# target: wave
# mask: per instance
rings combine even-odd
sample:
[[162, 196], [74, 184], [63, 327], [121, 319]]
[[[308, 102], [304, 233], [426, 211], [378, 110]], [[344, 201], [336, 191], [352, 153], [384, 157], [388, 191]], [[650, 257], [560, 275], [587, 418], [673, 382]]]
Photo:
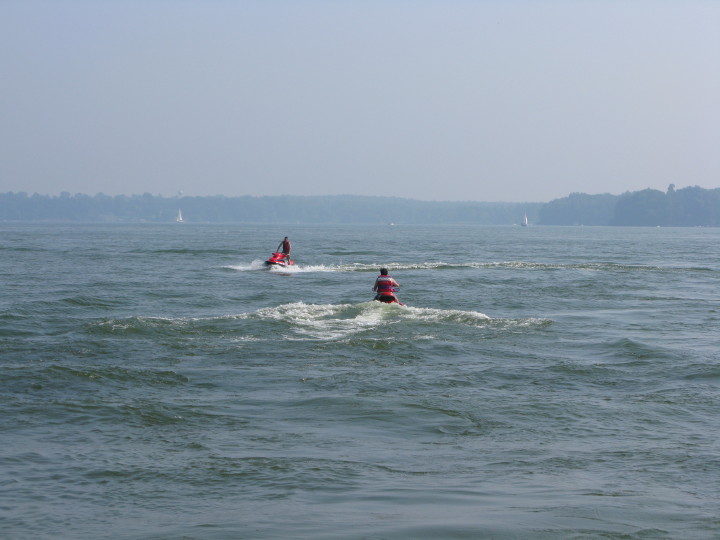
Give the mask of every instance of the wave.
[[392, 334], [394, 331], [388, 329], [395, 325], [409, 326], [407, 335], [428, 334], [431, 338], [434, 330], [439, 330], [441, 326], [448, 325], [477, 328], [520, 326], [528, 323], [530, 319], [524, 321], [501, 319], [494, 319], [480, 312], [403, 306], [371, 301], [357, 304], [306, 304], [301, 302], [285, 304], [275, 307], [263, 308], [255, 312], [239, 315], [241, 319], [276, 321], [284, 323], [292, 332], [293, 336], [286, 336], [290, 339], [345, 340], [359, 334], [363, 334], [381, 329]]
[[165, 369], [133, 368], [122, 366], [104, 366], [100, 365], [88, 366], [76, 366], [52, 364], [37, 371], [37, 375], [45, 377], [49, 380], [57, 381], [84, 380], [110, 380], [121, 383], [127, 383], [169, 386], [176, 386], [189, 382], [189, 378], [173, 370]]
[[[548, 319], [534, 318], [509, 319], [505, 318], [492, 318], [482, 312], [391, 305], [370, 301], [357, 304], [309, 304], [297, 302], [262, 308], [253, 312], [204, 318], [179, 318], [135, 317], [102, 321], [93, 325], [90, 332], [130, 335], [157, 334], [161, 335], [180, 334], [190, 336], [223, 334], [242, 340], [275, 340], [278, 332], [282, 333], [286, 339], [302, 339], [337, 340], [399, 324], [409, 326], [410, 335], [431, 335], [447, 326], [462, 328], [484, 328], [498, 330], [518, 329], [542, 326], [552, 323]], [[247, 321], [253, 324], [249, 327], [238, 327], [235, 321]], [[277, 328], [268, 328], [269, 323]]]
[[[86, 331], [91, 334], [99, 334], [132, 336], [159, 335], [198, 334], [197, 322], [204, 320], [199, 318], [139, 316], [133, 316], [119, 319], [108, 319], [86, 324]], [[219, 320], [222, 318], [203, 319], [206, 320]]]
[[58, 300], [59, 303], [77, 307], [95, 307], [108, 308], [120, 305], [122, 305], [122, 300], [113, 298], [104, 298], [83, 294], [81, 294], [76, 296], [68, 297]]
[[[492, 318], [482, 312], [405, 306], [370, 301], [356, 304], [309, 304], [298, 302], [262, 308], [252, 312], [201, 318], [131, 317], [123, 319], [110, 319], [90, 324], [87, 330], [92, 334], [129, 335], [161, 335], [202, 336], [223, 335], [238, 340], [276, 340], [278, 331], [287, 339], [300, 339], [338, 340], [399, 324], [408, 326], [409, 335], [433, 335], [448, 326], [460, 328], [484, 328], [494, 330], [509, 330], [543, 326], [550, 323], [549, 319], [533, 318], [510, 319], [504, 318]], [[236, 321], [246, 321], [253, 324], [238, 326]]]
[[373, 301], [356, 304], [308, 304], [301, 302], [284, 304], [274, 307], [262, 308], [253, 313], [243, 314], [237, 317], [242, 318], [279, 319], [297, 323], [334, 318], [338, 320], [350, 320], [376, 322], [390, 319], [395, 320], [416, 320], [440, 322], [460, 322], [466, 324], [475, 324], [492, 320], [489, 316], [480, 312], [403, 306], [396, 304], [385, 304]]
[[296, 263], [295, 265], [289, 267], [273, 266], [266, 266], [264, 260], [256, 259], [249, 263], [244, 263], [232, 265], [226, 265], [221, 268], [242, 272], [249, 271], [265, 271], [273, 273], [287, 274], [291, 274], [315, 272], [344, 272], [378, 270], [380, 266], [376, 265], [308, 265]]
[[713, 272], [713, 269], [705, 267], [667, 267], [647, 265], [637, 265], [607, 262], [589, 263], [554, 263], [523, 261], [480, 262], [461, 262], [457, 263], [441, 262], [401, 263], [379, 263], [369, 264], [365, 263], [331, 264], [327, 265], [323, 264], [311, 265], [298, 263], [290, 267], [266, 267], [263, 260], [255, 260], [250, 263], [223, 266], [223, 268], [239, 271], [245, 271], [268, 270], [272, 272], [291, 274], [307, 272], [377, 272], [381, 266], [386, 268], [390, 271], [425, 270], [476, 269], [542, 270], [580, 270], [604, 272]]
[[663, 347], [654, 343], [642, 341], [625, 337], [620, 339], [608, 342], [604, 342], [597, 345], [598, 351], [598, 356], [608, 361], [614, 361], [636, 365], [652, 365], [657, 368], [659, 362], [663, 361], [671, 363], [682, 361], [682, 356], [678, 352], [666, 347]]

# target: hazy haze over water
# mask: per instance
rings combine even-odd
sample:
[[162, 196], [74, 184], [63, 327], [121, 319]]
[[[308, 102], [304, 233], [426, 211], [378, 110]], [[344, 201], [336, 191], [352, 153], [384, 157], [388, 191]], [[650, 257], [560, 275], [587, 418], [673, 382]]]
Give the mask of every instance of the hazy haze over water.
[[387, 195], [436, 200], [546, 201], [575, 192], [618, 194], [650, 187], [665, 190], [669, 183], [717, 188], [720, 167], [720, 3], [713, 1], [559, 1], [293, 2], [82, 1], [6, 0], [0, 4], [0, 62], [3, 98], [0, 102], [0, 192], [138, 193], [204, 195]]

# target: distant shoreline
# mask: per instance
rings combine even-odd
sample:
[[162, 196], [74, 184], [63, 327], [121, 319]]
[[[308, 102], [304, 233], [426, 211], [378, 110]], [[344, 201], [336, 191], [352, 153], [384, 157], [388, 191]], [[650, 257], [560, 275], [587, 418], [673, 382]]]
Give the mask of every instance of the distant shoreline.
[[595, 195], [577, 193], [545, 203], [535, 202], [514, 203], [510, 202], [426, 201], [394, 197], [341, 195], [335, 196], [248, 196], [235, 197], [215, 196], [191, 197], [187, 196], [167, 197], [149, 195], [88, 195], [63, 193], [57, 196], [9, 192], [0, 194], [0, 222], [141, 222], [156, 223], [175, 222], [181, 209], [184, 223], [255, 223], [342, 224], [458, 224], [519, 225], [527, 214], [529, 225], [686, 226], [720, 227], [720, 188], [710, 190], [695, 186], [677, 189], [672, 184], [666, 192], [650, 189], [618, 195], [605, 194]]

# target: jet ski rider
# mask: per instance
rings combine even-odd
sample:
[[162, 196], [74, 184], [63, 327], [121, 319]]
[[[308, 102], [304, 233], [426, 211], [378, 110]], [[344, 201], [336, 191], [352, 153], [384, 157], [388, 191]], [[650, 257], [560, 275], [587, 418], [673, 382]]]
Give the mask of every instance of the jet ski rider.
[[380, 300], [381, 297], [390, 295], [394, 297], [394, 293], [395, 289], [400, 287], [399, 283], [395, 279], [388, 275], [388, 271], [385, 267], [380, 269], [380, 274], [377, 278], [374, 285], [373, 290], [377, 292], [374, 300]]
[[289, 240], [287, 236], [286, 236], [278, 247], [278, 251], [282, 250], [281, 251], [287, 261], [290, 262], [290, 257], [291, 245]]

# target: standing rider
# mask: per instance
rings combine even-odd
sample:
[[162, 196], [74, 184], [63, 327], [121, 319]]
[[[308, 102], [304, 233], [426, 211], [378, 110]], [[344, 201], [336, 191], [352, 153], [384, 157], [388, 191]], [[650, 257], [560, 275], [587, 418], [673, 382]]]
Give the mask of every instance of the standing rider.
[[384, 296], [392, 296], [394, 299], [394, 293], [395, 289], [400, 287], [399, 283], [395, 279], [388, 275], [388, 271], [385, 267], [380, 269], [380, 274], [377, 278], [373, 288], [377, 293], [374, 300], [379, 300]]
[[289, 240], [287, 236], [284, 239], [278, 247], [278, 251], [281, 251], [287, 261], [290, 262], [290, 257], [291, 245]]

